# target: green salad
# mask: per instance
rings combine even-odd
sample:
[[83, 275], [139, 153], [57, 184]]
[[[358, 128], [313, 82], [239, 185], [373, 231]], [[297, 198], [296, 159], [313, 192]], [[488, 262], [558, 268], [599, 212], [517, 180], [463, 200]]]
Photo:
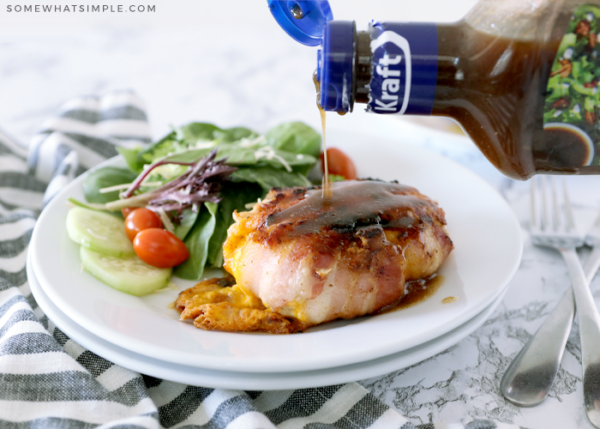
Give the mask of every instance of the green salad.
[[[212, 124], [195, 122], [175, 129], [162, 139], [146, 148], [118, 148], [129, 168], [104, 167], [88, 174], [82, 185], [87, 203], [75, 203], [96, 210], [105, 210], [120, 215], [120, 209], [134, 207], [147, 207], [158, 213], [166, 229], [184, 242], [190, 257], [172, 270], [174, 275], [185, 279], [200, 280], [206, 267], [223, 267], [222, 247], [227, 235], [227, 229], [233, 222], [233, 212], [247, 210], [249, 205], [259, 200], [273, 187], [310, 186], [307, 174], [317, 162], [321, 148], [321, 137], [314, 129], [300, 122], [285, 123], [269, 130], [262, 135], [243, 127], [223, 129]], [[114, 261], [104, 258], [104, 263], [115, 265]]]
[[598, 127], [600, 99], [600, 92], [598, 88], [600, 80], [600, 44], [598, 44], [598, 32], [600, 32], [600, 8], [592, 5], [582, 5], [576, 9], [558, 49], [551, 71], [547, 86], [544, 114], [544, 123], [556, 122], [573, 124], [579, 127], [589, 134], [593, 141], [597, 141], [600, 137]]

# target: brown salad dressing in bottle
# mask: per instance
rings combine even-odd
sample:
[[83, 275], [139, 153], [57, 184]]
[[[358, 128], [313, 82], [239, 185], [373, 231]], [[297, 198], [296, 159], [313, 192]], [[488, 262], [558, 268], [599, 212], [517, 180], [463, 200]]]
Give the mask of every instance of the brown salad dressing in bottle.
[[[446, 116], [455, 119], [493, 165], [510, 178], [525, 180], [539, 173], [562, 174], [600, 174], [600, 42], [600, 0], [482, 0], [460, 21], [453, 24], [372, 22], [368, 31], [356, 31], [354, 22], [335, 21], [325, 1], [295, 3], [303, 12], [301, 20], [296, 18], [295, 29], [281, 19], [275, 2], [284, 8], [287, 3], [268, 0], [273, 15], [290, 35], [305, 44], [319, 45], [317, 77], [321, 89], [319, 105], [326, 111], [351, 112], [356, 103], [365, 104], [368, 111], [381, 114], [401, 114]], [[313, 37], [320, 32], [317, 44], [297, 35], [298, 28]]]

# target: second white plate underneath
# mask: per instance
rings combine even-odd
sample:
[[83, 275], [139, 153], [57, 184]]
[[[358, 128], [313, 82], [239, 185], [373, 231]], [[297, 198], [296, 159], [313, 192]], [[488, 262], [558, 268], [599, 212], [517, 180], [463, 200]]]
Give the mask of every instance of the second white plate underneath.
[[215, 388], [250, 390], [279, 390], [317, 387], [344, 383], [379, 376], [417, 363], [445, 350], [460, 341], [482, 325], [494, 311], [504, 297], [506, 290], [486, 309], [461, 326], [429, 342], [402, 352], [360, 363], [319, 370], [277, 373], [255, 373], [224, 371], [205, 369], [170, 363], [138, 354], [115, 345], [87, 331], [59, 310], [42, 290], [34, 274], [31, 262], [27, 262], [27, 274], [30, 288], [40, 307], [49, 318], [67, 335], [82, 346], [110, 361], [129, 369], [158, 378], [190, 385]]

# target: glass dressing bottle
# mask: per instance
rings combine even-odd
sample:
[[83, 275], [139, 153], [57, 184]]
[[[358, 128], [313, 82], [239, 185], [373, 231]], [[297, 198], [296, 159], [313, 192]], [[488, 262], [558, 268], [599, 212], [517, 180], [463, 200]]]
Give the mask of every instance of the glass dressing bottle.
[[368, 31], [357, 31], [354, 21], [334, 21], [328, 1], [287, 1], [267, 0], [272, 13], [284, 30], [298, 41], [310, 46], [319, 46], [316, 77], [321, 86], [319, 104], [325, 111], [351, 112], [356, 103], [365, 105], [367, 111], [380, 114], [436, 115], [454, 118], [494, 166], [511, 178], [525, 180], [538, 173], [563, 174], [600, 174], [600, 45], [597, 40], [600, 29], [600, 1], [552, 0], [481, 0], [461, 21], [449, 24], [431, 23], [371, 22]]

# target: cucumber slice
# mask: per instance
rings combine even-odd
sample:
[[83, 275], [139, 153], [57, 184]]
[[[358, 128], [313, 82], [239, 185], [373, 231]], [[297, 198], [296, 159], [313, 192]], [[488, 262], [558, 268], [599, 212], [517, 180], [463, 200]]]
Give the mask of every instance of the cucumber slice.
[[87, 209], [80, 207], [73, 207], [68, 214], [66, 224], [69, 237], [77, 243], [92, 250], [109, 255], [116, 256], [129, 256], [134, 255], [134, 251], [133, 246], [125, 234], [123, 221], [109, 214]]
[[82, 246], [80, 249], [80, 257], [84, 268], [95, 277], [113, 288], [132, 295], [139, 296], [144, 295], [164, 287], [168, 284], [172, 269], [170, 268], [162, 269], [150, 266], [136, 256], [121, 258], [99, 253]]

